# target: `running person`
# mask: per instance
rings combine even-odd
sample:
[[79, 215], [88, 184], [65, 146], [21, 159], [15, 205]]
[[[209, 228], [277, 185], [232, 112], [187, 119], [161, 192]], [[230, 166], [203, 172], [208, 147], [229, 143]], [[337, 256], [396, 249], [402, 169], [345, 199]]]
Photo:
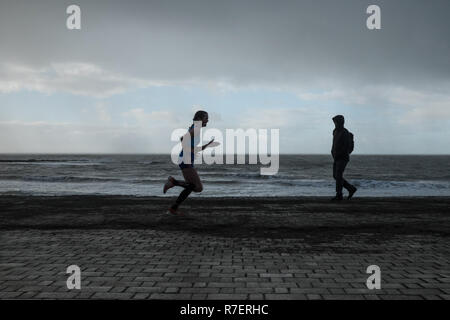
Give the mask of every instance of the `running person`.
[[[197, 145], [199, 141], [200, 133], [200, 128], [196, 129], [195, 123], [197, 126], [205, 127], [208, 122], [208, 113], [204, 111], [197, 111], [194, 116], [193, 120], [194, 122], [190, 127], [185, 135], [182, 139], [183, 148], [179, 155], [179, 166], [182, 171], [184, 181], [177, 180], [171, 176], [169, 176], [167, 181], [164, 186], [163, 193], [167, 193], [167, 190], [175, 186], [179, 186], [184, 189], [180, 194], [173, 205], [167, 210], [172, 214], [180, 214], [178, 210], [179, 205], [189, 196], [192, 191], [196, 192], [200, 192], [203, 190], [203, 186], [197, 171], [194, 167], [195, 153], [200, 149]], [[191, 149], [190, 150], [190, 163], [184, 163], [189, 161], [185, 161], [188, 156], [184, 155], [183, 151]], [[209, 143], [201, 147], [202, 151], [211, 144], [214, 140], [213, 138]], [[189, 145], [189, 141], [186, 140], [190, 138], [190, 147]]]

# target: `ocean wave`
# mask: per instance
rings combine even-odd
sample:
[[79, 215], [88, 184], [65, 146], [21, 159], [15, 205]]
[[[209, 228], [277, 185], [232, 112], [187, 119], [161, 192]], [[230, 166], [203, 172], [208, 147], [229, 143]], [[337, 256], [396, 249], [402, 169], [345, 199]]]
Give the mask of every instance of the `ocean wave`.
[[437, 181], [429, 180], [407, 181], [393, 181], [375, 180], [371, 180], [361, 179], [359, 180], [354, 180], [353, 183], [355, 186], [360, 187], [366, 189], [374, 189], [385, 188], [389, 189], [393, 188], [420, 189], [450, 189], [450, 181]]
[[206, 184], [219, 184], [217, 185], [224, 184], [228, 184], [226, 185], [235, 184], [241, 184], [243, 183], [242, 179], [241, 181], [233, 180], [203, 180], [203, 183]]
[[[418, 190], [423, 189], [450, 189], [450, 181], [431, 181], [427, 180], [413, 181], [391, 181], [379, 180], [357, 179], [353, 179], [348, 182], [353, 184], [357, 187], [363, 189], [414, 189]], [[335, 182], [334, 180], [314, 179], [297, 179], [299, 180], [283, 181], [278, 181], [278, 184], [283, 185], [299, 187], [327, 187], [334, 186]]]
[[145, 179], [132, 179], [122, 180], [122, 181], [134, 184], [161, 184], [166, 182], [167, 180], [167, 178], [155, 178], [151, 179], [147, 178]]
[[149, 165], [154, 165], [165, 164], [165, 162], [159, 161], [150, 160], [146, 161], [133, 160], [129, 161], [113, 161], [101, 159], [0, 159], [0, 163], [11, 164], [49, 164], [56, 165], [60, 164], [65, 166], [70, 165], [78, 166], [81, 165], [91, 165], [100, 168], [104, 167], [109, 169], [110, 166], [125, 167], [132, 165], [144, 166]]
[[84, 159], [0, 159], [0, 163], [26, 163], [45, 162], [89, 162], [92, 160]]
[[140, 163], [145, 165], [148, 164], [153, 164], [151, 165], [158, 164], [166, 164], [166, 162], [160, 161], [146, 161], [144, 162], [140, 162]]
[[72, 182], [76, 183], [79, 182], [83, 183], [90, 182], [116, 182], [121, 181], [121, 179], [113, 178], [89, 177], [65, 176], [30, 176], [26, 177], [20, 176], [22, 177], [16, 176], [4, 176], [0, 178], [3, 180], [25, 181], [40, 182]]
[[318, 187], [316, 186], [323, 187], [328, 187], [333, 186], [335, 182], [331, 180], [310, 179], [296, 179], [298, 180], [284, 181], [279, 181], [278, 184], [281, 185], [285, 186], [302, 187]]
[[[333, 187], [336, 182], [332, 179], [314, 179], [294, 178], [291, 176], [268, 176], [257, 173], [227, 173], [219, 175], [200, 175], [205, 184], [220, 185], [245, 184], [256, 184], [261, 188], [265, 188], [265, 186], [284, 186], [298, 188], [311, 188]], [[117, 184], [140, 185], [156, 185], [166, 182], [166, 177], [159, 176], [140, 178], [134, 176], [124, 175], [123, 172], [119, 175], [93, 176], [69, 175], [65, 176], [59, 175], [33, 175], [28, 176], [10, 175], [0, 176], [0, 181], [11, 181], [61, 183], [106, 183]], [[349, 182], [361, 189], [370, 190], [384, 189], [425, 190], [450, 190], [450, 181], [421, 180], [409, 181], [358, 179], [349, 179]]]
[[226, 173], [222, 175], [225, 177], [233, 177], [249, 179], [254, 179], [261, 180], [259, 179], [266, 180], [278, 180], [291, 179], [295, 178], [292, 176], [276, 174], [278, 175], [262, 175], [258, 172], [254, 173], [250, 173], [246, 172], [248, 173]]

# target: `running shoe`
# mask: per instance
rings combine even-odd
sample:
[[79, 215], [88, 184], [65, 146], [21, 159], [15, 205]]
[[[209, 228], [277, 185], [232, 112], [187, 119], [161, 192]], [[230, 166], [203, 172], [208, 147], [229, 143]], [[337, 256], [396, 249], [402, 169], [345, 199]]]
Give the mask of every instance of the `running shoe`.
[[165, 184], [163, 190], [164, 195], [167, 191], [169, 189], [175, 186], [174, 182], [174, 178], [171, 176], [169, 176], [166, 183]]
[[174, 216], [184, 216], [184, 214], [180, 212], [181, 211], [175, 209], [171, 207], [169, 208], [168, 209], [166, 213], [169, 215]]

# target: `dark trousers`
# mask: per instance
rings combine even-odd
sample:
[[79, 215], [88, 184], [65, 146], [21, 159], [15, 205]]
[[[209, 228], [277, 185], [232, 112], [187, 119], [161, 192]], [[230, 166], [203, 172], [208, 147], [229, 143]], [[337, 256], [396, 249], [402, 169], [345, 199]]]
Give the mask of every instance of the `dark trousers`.
[[333, 176], [336, 181], [336, 193], [341, 196], [342, 194], [343, 187], [349, 191], [353, 189], [354, 187], [343, 178], [343, 174], [346, 167], [348, 163], [348, 160], [335, 160], [333, 164]]

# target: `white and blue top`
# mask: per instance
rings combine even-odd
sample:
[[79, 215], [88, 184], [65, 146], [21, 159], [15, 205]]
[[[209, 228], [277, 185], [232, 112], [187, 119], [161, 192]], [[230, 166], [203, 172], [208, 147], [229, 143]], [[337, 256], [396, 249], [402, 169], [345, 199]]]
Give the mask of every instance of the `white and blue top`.
[[[190, 136], [191, 144], [191, 163], [186, 165], [183, 161], [183, 148], [181, 151], [179, 155], [178, 162], [179, 166], [181, 169], [188, 168], [192, 168], [194, 167], [195, 153], [195, 146], [197, 146], [200, 140], [200, 134], [195, 135], [195, 129], [194, 132], [194, 137]], [[189, 127], [188, 131], [194, 128], [194, 123], [193, 125]]]

